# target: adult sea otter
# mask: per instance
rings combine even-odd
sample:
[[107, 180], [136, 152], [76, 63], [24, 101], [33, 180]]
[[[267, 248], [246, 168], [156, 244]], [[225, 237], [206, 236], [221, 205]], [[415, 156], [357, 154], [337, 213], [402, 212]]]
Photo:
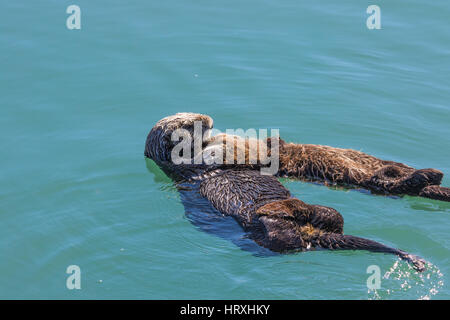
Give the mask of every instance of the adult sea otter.
[[[271, 250], [279, 252], [312, 250], [318, 248], [337, 250], [364, 250], [394, 254], [411, 263], [416, 270], [423, 271], [426, 263], [423, 259], [398, 249], [394, 249], [374, 241], [354, 236], [343, 234], [343, 218], [340, 213], [333, 209], [325, 206], [307, 204], [291, 196], [290, 192], [273, 176], [261, 174], [251, 166], [236, 166], [228, 164], [175, 164], [172, 158], [172, 152], [178, 142], [173, 140], [172, 133], [178, 129], [183, 129], [193, 134], [195, 122], [200, 123], [203, 129], [211, 129], [213, 124], [212, 118], [205, 115], [189, 113], [180, 113], [165, 118], [157, 122], [148, 135], [145, 148], [145, 156], [151, 159], [169, 176], [176, 181], [179, 188], [185, 188], [186, 181], [215, 208], [224, 215], [233, 217], [256, 243]], [[203, 148], [208, 148], [208, 144], [215, 139], [211, 137], [210, 141], [206, 141]]]

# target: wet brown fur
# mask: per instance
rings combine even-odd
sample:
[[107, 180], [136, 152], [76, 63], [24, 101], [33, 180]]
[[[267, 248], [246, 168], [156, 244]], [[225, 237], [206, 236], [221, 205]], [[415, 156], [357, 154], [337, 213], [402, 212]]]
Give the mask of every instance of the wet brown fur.
[[421, 190], [432, 185], [439, 185], [444, 174], [437, 169], [422, 169], [418, 170], [401, 163], [390, 161], [382, 160], [359, 151], [319, 145], [286, 143], [280, 142], [280, 164], [279, 175], [298, 178], [306, 180], [323, 182], [329, 185], [348, 185], [366, 188], [376, 193], [391, 194], [397, 194], [420, 195]]
[[[276, 176], [295, 178], [307, 181], [320, 182], [330, 186], [335, 185], [364, 188], [378, 194], [395, 195], [405, 195], [420, 196], [445, 201], [450, 201], [450, 188], [439, 187], [444, 174], [439, 170], [430, 168], [424, 169], [417, 169], [398, 162], [383, 160], [356, 150], [338, 148], [321, 145], [288, 143], [278, 138], [279, 154], [279, 169]], [[251, 140], [236, 136], [232, 136], [233, 147], [225, 147], [226, 134], [210, 138], [209, 144], [216, 144], [223, 141], [223, 156], [225, 164], [226, 154], [232, 148], [234, 152], [233, 164], [239, 163], [237, 156], [239, 152], [245, 155], [245, 164], [250, 167], [255, 168], [261, 165], [261, 161], [249, 163], [251, 153], [254, 158], [261, 159], [270, 157], [273, 138], [268, 139], [263, 143], [267, 146], [262, 151], [260, 145], [261, 141], [249, 143]]]
[[170, 138], [171, 131], [181, 126], [186, 129], [192, 131], [191, 127], [194, 121], [202, 121], [205, 128], [212, 128], [212, 119], [203, 115], [184, 113], [162, 119], [151, 129], [146, 142], [145, 155], [153, 160], [170, 176], [178, 182], [193, 181], [194, 185], [198, 185], [198, 192], [205, 198], [221, 213], [232, 217], [246, 230], [255, 242], [274, 251], [283, 252], [294, 250], [309, 250], [314, 248], [356, 250], [365, 250], [395, 254], [412, 263], [416, 270], [423, 271], [425, 267], [425, 261], [418, 257], [397, 249], [391, 248], [371, 240], [343, 234], [343, 227], [344, 221], [341, 214], [334, 209], [324, 206], [307, 204], [300, 200], [292, 197], [287, 189], [273, 176], [260, 174], [259, 170], [255, 170], [249, 166], [236, 166], [229, 164], [211, 166], [202, 164], [198, 165], [174, 164], [170, 161], [170, 153], [175, 144]]

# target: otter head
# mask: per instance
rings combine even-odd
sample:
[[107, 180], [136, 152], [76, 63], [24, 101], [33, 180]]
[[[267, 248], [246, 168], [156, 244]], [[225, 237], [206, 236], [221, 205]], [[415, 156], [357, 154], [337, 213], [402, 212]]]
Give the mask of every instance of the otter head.
[[213, 121], [212, 118], [206, 115], [193, 113], [178, 113], [159, 120], [149, 133], [146, 141], [145, 152], [145, 156], [153, 160], [158, 164], [161, 165], [172, 161], [172, 151], [179, 141], [179, 137], [174, 138], [173, 134], [181, 132], [187, 133], [194, 137], [194, 128], [200, 125], [202, 133], [209, 132], [213, 125]]

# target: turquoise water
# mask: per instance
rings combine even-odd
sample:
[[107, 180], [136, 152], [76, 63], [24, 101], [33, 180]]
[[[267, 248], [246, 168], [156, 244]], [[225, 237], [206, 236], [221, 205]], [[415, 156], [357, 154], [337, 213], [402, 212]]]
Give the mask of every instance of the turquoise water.
[[[159, 118], [181, 111], [200, 112], [213, 116], [216, 128], [278, 128], [284, 140], [357, 149], [386, 159], [404, 162], [412, 166], [440, 168], [446, 175], [443, 184], [450, 186], [450, 76], [450, 34], [449, 30], [450, 1], [376, 1], [381, 9], [381, 30], [366, 29], [366, 7], [373, 2], [356, 0], [342, 2], [285, 0], [111, 1], [35, 1], [14, 0], [0, 4], [0, 167], [0, 298], [154, 298], [380, 299], [450, 299], [450, 239], [449, 235], [450, 203], [410, 197], [396, 199], [287, 180], [282, 181], [299, 199], [336, 208], [345, 217], [345, 232], [377, 240], [422, 256], [431, 264], [426, 272], [418, 276], [393, 256], [364, 252], [316, 252], [288, 255], [256, 254], [235, 244], [245, 236], [232, 221], [210, 221], [212, 227], [222, 222], [228, 231], [218, 236], [192, 223], [185, 215], [182, 200], [170, 181], [142, 156], [147, 133]], [[66, 29], [66, 7], [72, 3], [81, 6], [82, 30]], [[81, 269], [81, 290], [66, 289], [66, 267], [77, 264]], [[367, 290], [367, 266], [378, 265], [384, 277], [379, 290]]]

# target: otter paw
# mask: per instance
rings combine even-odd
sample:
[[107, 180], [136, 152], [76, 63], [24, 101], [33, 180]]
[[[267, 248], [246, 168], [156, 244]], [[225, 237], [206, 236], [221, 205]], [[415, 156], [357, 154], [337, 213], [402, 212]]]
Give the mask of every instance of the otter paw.
[[256, 211], [257, 214], [262, 216], [262, 215], [279, 217], [295, 219], [302, 218], [302, 216], [306, 216], [305, 219], [306, 221], [310, 211], [310, 206], [298, 199], [294, 198], [289, 198], [291, 199], [280, 200], [268, 203], [261, 207]]

